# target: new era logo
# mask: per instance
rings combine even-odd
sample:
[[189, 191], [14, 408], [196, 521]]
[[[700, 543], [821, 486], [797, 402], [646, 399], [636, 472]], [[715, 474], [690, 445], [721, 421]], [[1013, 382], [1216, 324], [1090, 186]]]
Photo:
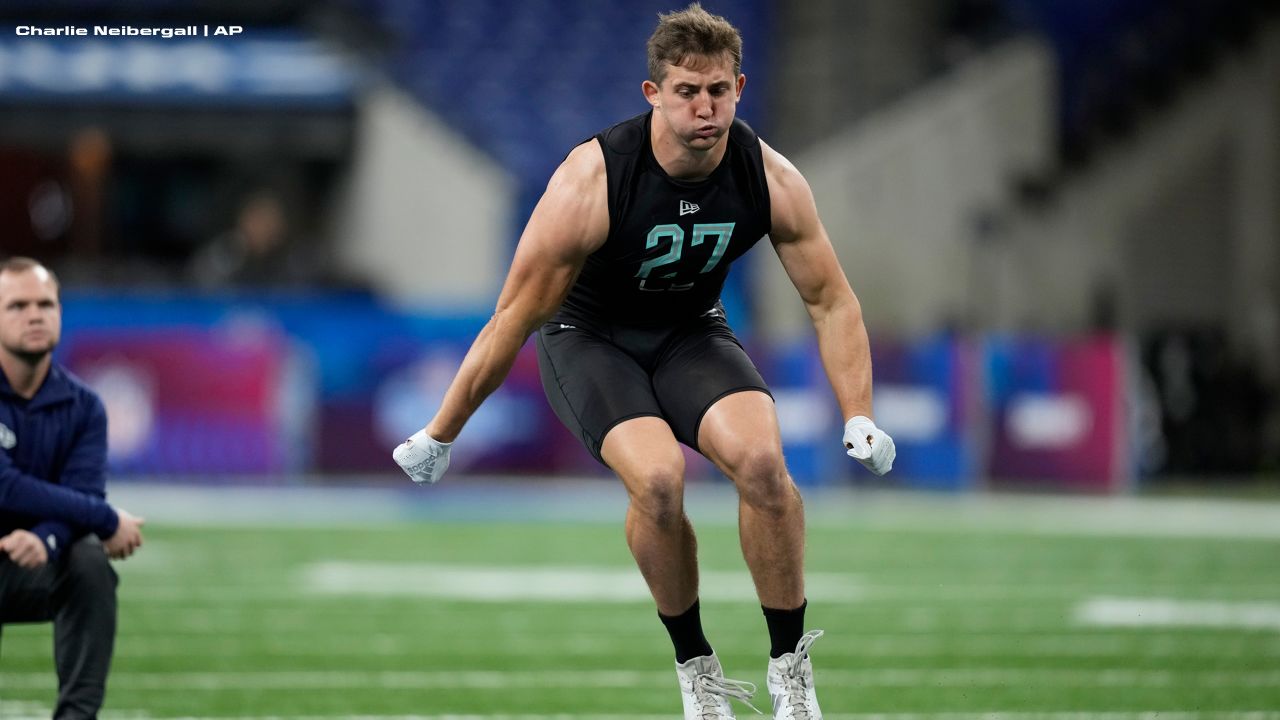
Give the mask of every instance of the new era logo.
[[701, 209], [699, 205], [682, 200], [679, 204], [679, 215], [682, 216], [695, 213]]

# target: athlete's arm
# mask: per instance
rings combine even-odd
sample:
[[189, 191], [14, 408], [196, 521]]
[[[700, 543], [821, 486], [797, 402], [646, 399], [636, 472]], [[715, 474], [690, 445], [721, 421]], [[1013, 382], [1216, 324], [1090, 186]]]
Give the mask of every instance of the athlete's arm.
[[603, 154], [598, 143], [592, 140], [575, 148], [552, 176], [521, 237], [493, 316], [475, 339], [445, 395], [441, 407], [425, 429], [427, 435], [442, 443], [451, 443], [477, 408], [506, 378], [519, 351], [531, 333], [554, 314], [570, 290], [587, 257], [605, 242], [609, 226], [607, 187]]
[[811, 189], [803, 177], [790, 162], [762, 142], [762, 148], [771, 204], [771, 240], [784, 268], [803, 300], [815, 328], [822, 362], [845, 419], [844, 442], [849, 455], [877, 474], [882, 475], [891, 469], [896, 453], [892, 439], [871, 420], [872, 402], [872, 374], [869, 344], [860, 305], [839, 263], [828, 236], [818, 216]]
[[844, 417], [871, 416], [872, 378], [869, 345], [860, 305], [839, 263], [828, 236], [819, 218], [811, 189], [802, 175], [787, 159], [762, 142], [771, 207], [772, 226], [770, 238], [788, 276], [799, 292], [815, 328], [821, 359]]

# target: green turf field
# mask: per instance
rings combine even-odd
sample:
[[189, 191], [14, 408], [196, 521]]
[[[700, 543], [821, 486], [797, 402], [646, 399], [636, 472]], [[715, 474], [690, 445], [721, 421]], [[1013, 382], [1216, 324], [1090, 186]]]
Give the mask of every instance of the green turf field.
[[[143, 553], [121, 566], [122, 617], [105, 718], [547, 716], [678, 717], [680, 707], [667, 639], [633, 571], [618, 522], [463, 523], [432, 521], [273, 528], [150, 526]], [[828, 717], [967, 718], [985, 712], [1008, 718], [1139, 720], [1280, 718], [1280, 540], [1275, 536], [1189, 536], [1176, 532], [1073, 531], [1067, 522], [1047, 533], [1006, 522], [937, 523], [938, 511], [877, 523], [865, 512], [841, 523], [837, 509], [822, 507], [809, 533], [810, 625], [827, 631], [813, 650], [820, 698]], [[722, 518], [699, 528], [704, 571], [704, 620], [730, 676], [763, 684], [767, 640], [759, 608], [751, 599], [733, 525]], [[49, 626], [7, 626], [0, 649], [0, 717], [46, 717], [55, 692]]]

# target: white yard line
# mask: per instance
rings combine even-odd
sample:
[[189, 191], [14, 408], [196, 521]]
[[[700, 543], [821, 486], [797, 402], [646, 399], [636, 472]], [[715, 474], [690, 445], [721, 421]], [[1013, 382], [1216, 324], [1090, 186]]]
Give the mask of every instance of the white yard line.
[[[658, 688], [672, 684], [671, 673], [664, 671], [567, 670], [561, 671], [394, 671], [380, 672], [302, 671], [138, 673], [122, 672], [112, 674], [111, 687], [121, 690], [225, 691], [230, 690], [343, 690], [376, 688], [383, 690], [417, 690], [439, 688], [493, 689], [582, 688]], [[1157, 688], [1180, 687], [1211, 688], [1280, 688], [1280, 671], [1144, 671], [1121, 669], [1080, 670], [1072, 669], [950, 668], [882, 668], [865, 670], [818, 670], [818, 681], [846, 687], [998, 687]], [[56, 678], [45, 672], [5, 672], [3, 687], [13, 689], [56, 689]]]
[[[425, 597], [441, 599], [496, 602], [533, 601], [647, 602], [652, 598], [638, 570], [633, 568], [442, 565], [418, 563], [322, 562], [308, 565], [302, 573], [301, 585], [312, 593], [322, 595], [351, 595], [385, 597]], [[757, 602], [757, 596], [749, 574], [744, 570], [740, 572], [704, 571], [701, 578], [701, 597], [707, 600]], [[818, 572], [806, 574], [806, 593], [810, 599], [827, 601], [850, 600], [861, 596], [862, 584], [849, 575]]]
[[[823, 659], [895, 658], [926, 658], [941, 655], [974, 658], [999, 657], [1051, 658], [1176, 658], [1193, 657], [1223, 659], [1256, 658], [1280, 658], [1280, 636], [1247, 637], [1234, 632], [1231, 637], [1160, 633], [1136, 635], [1086, 634], [1078, 635], [1015, 633], [939, 637], [916, 634], [889, 634], [859, 635], [850, 644], [822, 646], [820, 653]], [[421, 639], [400, 633], [344, 633], [316, 636], [312, 628], [300, 633], [263, 635], [257, 630], [240, 633], [222, 633], [200, 640], [202, 658], [242, 658], [251, 653], [266, 657], [330, 657], [359, 648], [363, 657], [418, 657], [421, 653]], [[502, 640], [504, 655], [532, 657], [597, 657], [609, 659], [617, 656], [618, 634], [604, 631], [596, 633], [525, 633]], [[189, 658], [191, 654], [191, 634], [120, 635], [116, 647], [136, 656]], [[43, 657], [50, 655], [46, 635], [37, 642], [9, 641], [4, 648], [6, 658]], [[760, 652], [763, 639], [723, 638], [715, 644], [722, 654]], [[460, 658], [492, 658], [493, 649], [461, 646], [451, 650], [451, 655]], [[444, 629], [431, 632], [434, 643], [464, 645], [462, 634]]]
[[[1165, 709], [1145, 711], [1014, 711], [909, 713], [824, 713], [827, 720], [1280, 720], [1280, 710], [1193, 711]], [[280, 715], [192, 716], [157, 716], [141, 710], [108, 710], [102, 714], [103, 720], [669, 720], [670, 715], [581, 713], [577, 714], [458, 714]], [[8, 720], [47, 720], [52, 709], [38, 702], [0, 700], [0, 716]]]
[[[155, 606], [157, 612], [176, 604], [184, 614], [188, 606], [222, 605], [230, 601], [325, 602], [337, 596], [425, 597], [479, 601], [558, 601], [651, 602], [635, 568], [623, 567], [449, 564], [434, 563], [321, 561], [301, 567], [293, 577], [294, 583], [281, 583], [279, 577], [220, 585], [206, 583], [194, 586], [130, 577], [128, 603]], [[981, 582], [947, 582], [925, 586], [911, 583], [870, 583], [862, 576], [813, 570], [806, 575], [810, 597], [834, 603], [918, 602], [923, 599], [939, 602], [976, 602], [1057, 603], [1107, 593], [1111, 595], [1177, 593], [1186, 591], [1186, 584], [1145, 583], [1095, 576], [1076, 582], [1023, 582], [996, 578]], [[746, 568], [739, 571], [703, 570], [704, 597], [720, 601], [746, 602], [756, 600]], [[1280, 595], [1280, 582], [1261, 580], [1254, 582], [1236, 582], [1209, 589], [1214, 596], [1204, 602], [1243, 602]]]
[[1074, 614], [1077, 624], [1110, 627], [1183, 627], [1236, 628], [1256, 630], [1280, 630], [1280, 603], [1268, 602], [1217, 602], [1180, 600], [1168, 598], [1132, 598], [1098, 597], [1086, 601], [1077, 606]]
[[[1085, 712], [1013, 712], [959, 713], [824, 713], [826, 720], [1280, 720], [1280, 711], [1246, 711], [1201, 712], [1193, 711]], [[671, 714], [585, 714], [475, 714], [298, 716], [277, 715], [267, 716], [205, 717], [196, 716], [164, 719], [169, 720], [336, 720], [340, 718], [344, 720], [671, 720]], [[150, 720], [151, 716], [106, 713], [103, 720]]]
[[[455, 565], [427, 563], [323, 561], [304, 566], [296, 578], [303, 596], [322, 597], [336, 596], [413, 597], [486, 602], [534, 601], [649, 602], [652, 598], [638, 571], [633, 567]], [[929, 599], [933, 601], [1058, 601], [1083, 596], [1099, 588], [1099, 583], [1018, 583], [944, 584], [936, 586], [868, 584], [861, 576], [827, 572], [806, 572], [806, 594], [811, 600], [838, 603]], [[747, 570], [701, 572], [701, 597], [713, 601], [757, 602], [757, 596]], [[178, 588], [172, 594], [148, 592], [137, 599], [143, 602], [179, 601], [198, 598]], [[1250, 593], [1251, 597], [1270, 595], [1278, 583], [1260, 582], [1226, 589]], [[236, 598], [257, 597], [255, 588], [247, 587], [230, 593]], [[291, 597], [287, 591], [268, 591], [268, 596]], [[217, 588], [199, 588], [200, 594], [217, 593]]]
[[[306, 478], [292, 478], [287, 486], [201, 486], [121, 481], [112, 485], [112, 500], [145, 516], [153, 525], [297, 527], [301, 526], [358, 527], [372, 523], [470, 520], [617, 523], [627, 500], [616, 480], [550, 478], [521, 482], [494, 482], [490, 479], [457, 477], [432, 488], [387, 486], [371, 487], [365, 478], [353, 477], [342, 487], [305, 486]], [[1071, 536], [1190, 537], [1280, 540], [1280, 502], [1182, 498], [1035, 496], [976, 493], [940, 495], [854, 489], [839, 485], [825, 488], [804, 488], [809, 526], [943, 532], [968, 531]], [[736, 525], [737, 502], [733, 488], [726, 483], [689, 483], [685, 504], [695, 524]]]
[[[1265, 710], [1206, 712], [1153, 710], [1133, 712], [852, 712], [822, 712], [826, 720], [1280, 720], [1280, 712]], [[499, 714], [491, 715], [251, 715], [232, 717], [207, 717], [201, 716], [173, 717], [167, 720], [458, 720], [671, 720], [672, 715], [603, 715], [586, 712], [582, 714], [526, 715]], [[149, 720], [151, 715], [112, 714], [104, 714], [104, 720]]]
[[[1268, 710], [1240, 711], [1161, 711], [1044, 712], [1001, 711], [974, 713], [947, 712], [931, 713], [824, 713], [826, 720], [1280, 720], [1280, 712]], [[107, 711], [102, 714], [103, 720], [211, 720], [670, 720], [670, 714], [428, 714], [372, 715], [272, 715], [208, 716], [184, 716], [178, 717], [156, 716], [143, 712]], [[0, 716], [10, 720], [48, 720], [49, 710], [33, 704], [13, 704], [0, 701]]]

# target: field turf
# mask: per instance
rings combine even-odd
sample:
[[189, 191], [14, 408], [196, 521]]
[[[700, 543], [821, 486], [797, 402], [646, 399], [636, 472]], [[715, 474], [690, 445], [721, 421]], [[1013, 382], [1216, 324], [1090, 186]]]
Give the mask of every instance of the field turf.
[[[279, 524], [152, 517], [142, 553], [117, 567], [122, 580], [120, 631], [104, 718], [501, 717], [679, 717], [680, 707], [668, 641], [639, 583], [622, 536], [619, 506], [573, 520], [423, 516]], [[1280, 717], [1280, 527], [1267, 531], [1278, 505], [1240, 504], [1248, 522], [1231, 522], [1237, 506], [1205, 506], [1215, 521], [1197, 524], [1197, 501], [1126, 501], [1123, 508], [1049, 498], [986, 504], [981, 499], [897, 503], [843, 496], [811, 498], [808, 569], [814, 577], [807, 626], [827, 631], [812, 650], [820, 698], [828, 718], [904, 720], [1193, 720], [1268, 720]], [[763, 684], [767, 638], [759, 606], [753, 602], [732, 519], [733, 496], [713, 492], [698, 528], [704, 569], [704, 624], [731, 677]], [[0, 718], [47, 717], [56, 691], [49, 625], [5, 626], [0, 643]], [[762, 686], [757, 705], [769, 706]]]

